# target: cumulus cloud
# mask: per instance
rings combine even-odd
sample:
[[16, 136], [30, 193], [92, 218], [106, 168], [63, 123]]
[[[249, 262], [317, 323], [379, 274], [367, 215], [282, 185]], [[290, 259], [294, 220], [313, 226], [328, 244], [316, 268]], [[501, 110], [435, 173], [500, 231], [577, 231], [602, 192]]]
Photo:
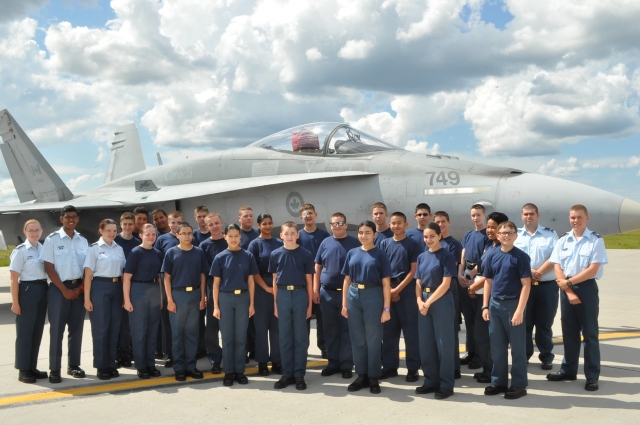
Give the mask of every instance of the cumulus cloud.
[[567, 161], [559, 161], [555, 159], [552, 159], [539, 168], [538, 173], [542, 174], [546, 174], [554, 176], [566, 176], [571, 175], [577, 172], [580, 168], [578, 160], [574, 157], [570, 157]]
[[49, 0], [4, 0], [2, 3], [2, 13], [0, 13], [0, 23], [11, 21], [15, 19], [24, 17], [29, 12], [34, 9], [44, 6]]
[[305, 53], [308, 60], [311, 61], [316, 61], [321, 59], [324, 57], [318, 48], [314, 47], [313, 48], [307, 49], [306, 53]]
[[374, 47], [374, 43], [372, 41], [364, 40], [348, 40], [338, 53], [338, 57], [345, 59], [362, 59], [366, 58], [370, 50]]
[[101, 180], [105, 175], [101, 172], [94, 174], [84, 174], [79, 176], [75, 178], [69, 179], [66, 183], [67, 187], [72, 191], [76, 190], [79, 187], [90, 181], [95, 180]]

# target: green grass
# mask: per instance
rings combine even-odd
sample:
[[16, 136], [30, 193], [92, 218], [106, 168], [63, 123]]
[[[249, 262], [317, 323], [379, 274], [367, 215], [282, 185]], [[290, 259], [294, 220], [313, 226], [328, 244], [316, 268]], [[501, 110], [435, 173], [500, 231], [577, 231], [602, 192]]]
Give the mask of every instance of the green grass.
[[13, 245], [9, 245], [7, 250], [0, 250], [0, 267], [4, 267], [9, 266], [10, 262], [10, 255], [15, 246]]
[[605, 245], [607, 249], [640, 249], [640, 230], [619, 234], [607, 236], [604, 237]]

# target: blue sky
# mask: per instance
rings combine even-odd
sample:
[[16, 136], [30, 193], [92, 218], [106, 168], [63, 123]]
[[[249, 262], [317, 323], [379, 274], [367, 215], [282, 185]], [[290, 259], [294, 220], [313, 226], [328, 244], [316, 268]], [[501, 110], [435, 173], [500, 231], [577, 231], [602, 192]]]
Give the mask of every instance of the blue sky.
[[[640, 52], [638, 47], [640, 7], [635, 1], [620, 0], [614, 11], [597, 1], [537, 2], [482, 0], [388, 0], [328, 1], [243, 0], [216, 2], [137, 0], [8, 0], [6, 15], [0, 19], [0, 40], [6, 39], [5, 55], [0, 61], [0, 83], [7, 88], [0, 97], [0, 110], [7, 107], [75, 193], [101, 185], [106, 170], [109, 145], [118, 126], [133, 121], [138, 125], [148, 167], [156, 164], [156, 152], [160, 152], [165, 163], [189, 155], [242, 146], [278, 130], [306, 122], [329, 119], [349, 121], [361, 129], [403, 147], [422, 152], [454, 154], [466, 159], [544, 173], [596, 186], [640, 202]], [[0, 203], [15, 200], [4, 164], [0, 164]]]

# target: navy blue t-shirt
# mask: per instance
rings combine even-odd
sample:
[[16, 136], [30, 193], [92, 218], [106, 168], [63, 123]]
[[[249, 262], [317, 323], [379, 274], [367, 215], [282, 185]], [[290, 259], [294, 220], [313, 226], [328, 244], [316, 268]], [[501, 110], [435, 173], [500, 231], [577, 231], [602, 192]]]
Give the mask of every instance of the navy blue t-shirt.
[[134, 235], [130, 240], [125, 239], [119, 234], [113, 239], [117, 244], [122, 247], [125, 257], [127, 259], [132, 249], [140, 245], [142, 241]]
[[412, 263], [416, 263], [419, 255], [424, 252], [415, 240], [406, 237], [400, 241], [397, 241], [392, 237], [382, 241], [379, 248], [386, 252], [390, 262], [392, 271], [391, 276], [393, 278], [403, 277], [410, 272]]
[[341, 272], [347, 255], [350, 250], [361, 246], [360, 242], [354, 237], [348, 235], [344, 238], [338, 239], [334, 237], [329, 237], [322, 241], [315, 258], [315, 264], [322, 264], [322, 270], [320, 278], [321, 285], [326, 288], [331, 289], [343, 288], [344, 277]]
[[461, 256], [463, 247], [461, 243], [451, 236], [441, 239], [441, 243], [444, 247], [443, 241], [447, 243], [447, 249], [453, 254], [455, 262], [460, 265], [461, 261]]
[[179, 245], [178, 237], [170, 233], [166, 233], [157, 238], [154, 247], [158, 249], [162, 253], [163, 257], [169, 249], [178, 245]]
[[391, 267], [389, 259], [386, 253], [377, 247], [365, 251], [361, 248], [354, 248], [348, 252], [341, 274], [350, 277], [351, 282], [355, 283], [370, 284], [382, 283], [382, 278], [391, 277]]
[[130, 254], [126, 259], [124, 273], [132, 273], [132, 281], [148, 281], [158, 278], [158, 275], [162, 266], [162, 254], [155, 248], [147, 249], [137, 246], [131, 250]]
[[298, 244], [300, 245], [312, 254], [312, 257], [315, 258], [319, 248], [322, 241], [329, 237], [330, 237], [329, 233], [325, 230], [318, 228], [313, 232], [309, 233], [303, 229], [299, 231], [299, 235]]
[[465, 250], [465, 261], [478, 264], [481, 262], [481, 257], [485, 250], [492, 245], [492, 241], [486, 236], [486, 229], [479, 231], [470, 231], [465, 234], [461, 243]]
[[374, 238], [374, 244], [379, 247], [381, 242], [385, 239], [393, 236], [393, 233], [390, 227], [385, 230], [385, 231], [381, 232], [377, 232], [375, 237]]
[[276, 281], [276, 285], [297, 285], [304, 286], [307, 284], [306, 275], [314, 273], [314, 265], [313, 258], [310, 252], [301, 246], [291, 250], [287, 249], [283, 246], [273, 251], [270, 258], [268, 272], [277, 274]]
[[272, 286], [272, 275], [269, 271], [269, 262], [271, 254], [273, 251], [283, 246], [283, 242], [279, 239], [273, 238], [265, 239], [260, 237], [253, 240], [249, 245], [248, 251], [253, 255], [256, 260], [260, 274], [267, 285]]
[[[199, 246], [205, 253], [206, 259], [207, 257], [208, 266], [207, 270], [210, 270], [211, 266], [216, 255], [225, 250], [229, 246], [224, 238], [213, 240], [211, 238], [207, 238]], [[212, 283], [213, 278], [207, 273], [206, 277], [208, 284]]]
[[243, 249], [232, 251], [225, 249], [215, 257], [210, 268], [209, 275], [220, 278], [220, 292], [231, 292], [235, 290], [239, 290], [248, 289], [248, 279], [250, 275], [258, 274], [259, 271], [255, 259], [252, 254]]
[[257, 238], [260, 234], [259, 230], [253, 227], [250, 231], [246, 231], [242, 229], [241, 230], [241, 240], [240, 244], [241, 248], [245, 249], [245, 250], [249, 247], [250, 242]]
[[417, 242], [421, 248], [422, 252], [427, 249], [426, 243], [424, 241], [424, 230], [422, 230], [418, 228], [413, 228], [405, 232], [406, 237], [410, 238]]
[[176, 287], [199, 286], [201, 282], [200, 279], [202, 273], [206, 274], [208, 270], [208, 263], [204, 251], [197, 247], [192, 247], [191, 250], [185, 251], [176, 246], [166, 251], [161, 271], [170, 275], [172, 287]]
[[446, 248], [442, 248], [434, 252], [426, 251], [418, 256], [416, 273], [415, 278], [420, 280], [421, 287], [434, 289], [439, 287], [442, 283], [444, 277], [453, 277], [457, 276], [457, 272], [453, 255]]
[[210, 232], [202, 233], [199, 229], [195, 229], [193, 232], [193, 237], [192, 242], [194, 246], [199, 246], [203, 241], [207, 239], [211, 236]]
[[522, 288], [521, 278], [531, 277], [530, 258], [527, 254], [515, 247], [514, 247], [506, 253], [499, 248], [492, 249], [488, 251], [483, 263], [483, 276], [492, 279], [491, 296], [495, 298], [514, 299], [519, 298]]

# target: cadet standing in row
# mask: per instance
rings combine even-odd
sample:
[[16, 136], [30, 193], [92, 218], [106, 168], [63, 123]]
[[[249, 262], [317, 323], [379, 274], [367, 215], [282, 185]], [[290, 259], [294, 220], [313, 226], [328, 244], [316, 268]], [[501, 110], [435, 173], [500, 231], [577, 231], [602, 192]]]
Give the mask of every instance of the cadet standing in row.
[[554, 357], [552, 340], [553, 334], [552, 327], [558, 306], [559, 298], [559, 293], [552, 264], [549, 259], [558, 240], [555, 230], [539, 225], [539, 213], [536, 205], [529, 203], [523, 206], [521, 215], [524, 225], [518, 232], [518, 236], [514, 244], [518, 248], [529, 255], [531, 261], [532, 285], [526, 309], [526, 328], [527, 358], [531, 358], [533, 354], [533, 328], [536, 328], [535, 339], [536, 345], [540, 353], [541, 369], [546, 370], [551, 370]]
[[85, 312], [82, 285], [83, 267], [88, 248], [88, 241], [75, 230], [79, 220], [77, 209], [71, 205], [66, 205], [61, 211], [60, 221], [62, 225], [61, 229], [51, 234], [45, 239], [39, 259], [44, 262], [45, 271], [51, 283], [48, 292], [48, 316], [50, 324], [50, 366], [49, 383], [61, 383], [60, 373], [62, 352], [62, 345], [65, 327], [68, 327], [68, 361], [67, 374], [75, 378], [85, 378], [85, 371], [80, 368], [82, 340]]
[[411, 229], [406, 232], [406, 236], [416, 241], [419, 245], [423, 251], [427, 249], [425, 243], [423, 234], [428, 224], [432, 218], [431, 210], [429, 205], [425, 203], [421, 203], [416, 206], [414, 216], [417, 222], [417, 227]]
[[594, 391], [599, 389], [598, 381], [600, 373], [599, 326], [598, 324], [599, 302], [597, 279], [603, 276], [603, 265], [608, 263], [604, 242], [600, 236], [587, 228], [589, 217], [587, 209], [584, 205], [573, 205], [570, 210], [569, 220], [573, 231], [567, 232], [557, 243], [549, 260], [553, 263], [558, 287], [562, 290], [561, 299], [562, 330], [564, 346], [564, 356], [560, 371], [546, 375], [548, 380], [553, 381], [576, 380], [581, 344], [580, 333], [584, 340], [584, 372], [586, 377], [585, 390]]
[[123, 250], [114, 240], [117, 234], [117, 227], [115, 221], [111, 219], [103, 219], [99, 225], [100, 239], [91, 245], [87, 253], [84, 265], [84, 303], [91, 322], [93, 348], [94, 366], [97, 370], [97, 378], [103, 380], [108, 380], [119, 376], [116, 361], [118, 340], [123, 311], [123, 297], [122, 274], [125, 263], [125, 258]]
[[376, 202], [372, 207], [372, 219], [376, 226], [376, 233], [374, 243], [377, 246], [385, 239], [393, 236], [393, 233], [387, 223], [388, 213], [387, 208], [385, 204], [381, 202]]
[[[121, 214], [120, 221], [121, 233], [117, 235], [114, 240], [122, 249], [126, 260], [132, 249], [140, 245], [141, 241], [138, 234], [134, 234], [135, 224], [135, 214], [128, 212]], [[117, 356], [117, 360], [120, 365], [124, 367], [132, 367], [131, 359], [132, 355], [131, 348], [131, 337], [129, 319], [128, 314], [122, 313], [121, 323], [118, 341]]]
[[321, 371], [321, 376], [330, 376], [341, 371], [343, 379], [352, 379], [353, 357], [347, 319], [341, 315], [342, 305], [342, 295], [344, 278], [341, 273], [347, 254], [350, 250], [360, 246], [360, 242], [354, 237], [347, 235], [347, 220], [344, 214], [339, 212], [332, 214], [330, 224], [333, 236], [322, 241], [315, 258], [314, 291], [314, 302], [320, 302], [325, 326], [325, 338], [328, 361], [327, 367]]
[[19, 370], [19, 381], [26, 383], [35, 383], [37, 379], [46, 379], [48, 376], [46, 372], [42, 372], [37, 369], [38, 354], [43, 334], [47, 308], [47, 276], [45, 272], [43, 262], [39, 259], [42, 247], [39, 241], [43, 230], [38, 220], [29, 220], [24, 225], [23, 232], [27, 241], [19, 245], [11, 252], [9, 266], [11, 281], [10, 290], [12, 298], [11, 310], [16, 316], [15, 368]]

